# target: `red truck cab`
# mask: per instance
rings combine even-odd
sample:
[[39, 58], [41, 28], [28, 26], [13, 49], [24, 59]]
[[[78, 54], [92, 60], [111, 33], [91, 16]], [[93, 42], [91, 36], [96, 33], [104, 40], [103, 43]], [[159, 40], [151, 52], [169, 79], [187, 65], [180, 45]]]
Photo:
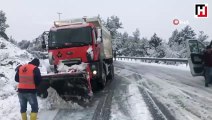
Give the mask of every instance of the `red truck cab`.
[[[100, 88], [104, 88], [108, 79], [112, 79], [114, 75], [113, 58], [112, 45], [110, 33], [103, 25], [98, 17], [92, 18], [85, 18], [75, 19], [63, 21], [56, 21], [54, 24], [55, 26], [51, 28], [47, 36], [49, 37], [42, 36], [43, 40], [43, 47], [48, 49], [49, 63], [54, 66], [54, 74], [48, 75], [43, 76], [43, 79], [49, 83], [52, 87], [56, 89], [60, 96], [68, 93], [71, 96], [73, 89], [71, 90], [70, 86], [75, 86], [74, 89], [78, 89], [75, 87], [81, 85], [75, 85], [75, 83], [87, 86], [88, 91], [94, 90]], [[57, 74], [58, 72], [57, 70], [58, 66], [61, 62], [67, 66], [78, 65], [82, 63], [87, 63], [87, 67], [85, 73], [70, 74], [70, 73]], [[82, 80], [77, 80], [74, 78], [79, 78]], [[83, 76], [87, 76], [84, 79]], [[48, 46], [46, 46], [46, 41], [47, 43]]]

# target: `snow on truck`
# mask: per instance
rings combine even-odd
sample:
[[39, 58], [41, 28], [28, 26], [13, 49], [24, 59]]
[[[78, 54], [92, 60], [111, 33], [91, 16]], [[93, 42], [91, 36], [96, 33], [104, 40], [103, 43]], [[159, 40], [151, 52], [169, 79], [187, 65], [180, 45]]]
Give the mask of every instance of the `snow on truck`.
[[62, 98], [65, 100], [81, 99], [79, 100], [88, 99], [92, 97], [93, 90], [102, 89], [104, 88], [108, 79], [113, 79], [114, 74], [113, 57], [111, 38], [110, 32], [102, 25], [101, 21], [98, 17], [88, 18], [84, 17], [84, 18], [60, 21], [54, 21], [54, 27], [51, 28], [49, 32], [44, 32], [43, 36], [42, 47], [48, 49], [49, 62], [53, 67], [53, 72], [42, 76], [43, 81], [40, 86], [38, 90], [40, 95], [47, 98], [48, 94], [47, 89], [50, 87], [54, 88], [60, 96]]

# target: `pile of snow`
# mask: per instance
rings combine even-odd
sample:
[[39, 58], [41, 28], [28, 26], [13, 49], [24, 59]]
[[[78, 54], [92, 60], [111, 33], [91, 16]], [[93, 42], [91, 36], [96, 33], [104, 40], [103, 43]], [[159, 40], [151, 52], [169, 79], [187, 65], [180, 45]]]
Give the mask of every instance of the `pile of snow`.
[[15, 120], [20, 119], [20, 107], [18, 98], [16, 90], [17, 88], [16, 89], [17, 84], [14, 79], [15, 75], [15, 69], [19, 64], [23, 64], [27, 63], [33, 58], [32, 55], [27, 52], [27, 51], [19, 49], [19, 48], [7, 41], [1, 38], [0, 39], [0, 83], [0, 120]]
[[58, 72], [70, 72], [68, 73], [77, 72], [81, 72], [86, 70], [87, 64], [88, 63], [82, 63], [78, 65], [73, 65], [69, 67], [69, 66], [64, 65], [64, 63], [60, 62], [58, 66], [58, 70], [57, 68]]
[[78, 105], [78, 104], [71, 101], [64, 101], [53, 88], [49, 88], [48, 90], [48, 94], [49, 94], [47, 98], [46, 99], [38, 98], [38, 100], [39, 104], [40, 102], [39, 107], [41, 111], [44, 110], [60, 109], [82, 109], [84, 108]]
[[39, 68], [41, 73], [41, 75], [46, 75], [48, 73], [54, 72], [51, 70], [51, 66], [52, 68], [54, 67], [50, 65], [49, 60], [47, 59], [43, 59], [45, 60], [40, 60], [40, 64]]

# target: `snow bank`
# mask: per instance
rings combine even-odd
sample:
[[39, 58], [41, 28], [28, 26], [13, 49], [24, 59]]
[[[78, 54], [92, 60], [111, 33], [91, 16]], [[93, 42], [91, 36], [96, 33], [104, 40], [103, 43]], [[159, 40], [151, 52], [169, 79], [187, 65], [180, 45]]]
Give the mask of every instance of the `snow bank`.
[[[22, 64], [26, 64], [34, 58], [31, 54], [24, 50], [19, 49], [18, 47], [5, 40], [1, 38], [0, 39], [0, 120], [19, 120], [21, 119], [20, 108], [19, 102], [17, 94], [17, 84], [14, 79], [15, 75], [15, 69], [18, 65]], [[48, 110], [58, 108], [66, 109], [64, 108], [78, 109], [82, 109], [78, 104], [70, 102], [67, 102], [60, 98], [54, 89], [50, 88], [48, 91], [49, 95], [47, 99], [44, 99], [38, 98], [39, 106], [39, 112], [43, 110]], [[46, 73], [50, 72], [50, 67], [48, 59], [44, 60], [40, 60], [41, 66], [39, 67], [41, 71], [42, 74], [46, 74]], [[79, 65], [73, 66], [67, 69], [70, 71], [72, 69], [76, 69], [79, 71], [83, 70], [86, 68], [86, 64], [83, 64]], [[31, 109], [31, 108], [29, 104], [28, 103], [27, 113], [29, 116]], [[64, 66], [60, 68], [63, 69]]]
[[189, 71], [190, 69], [188, 65], [184, 64], [171, 65], [160, 63], [162, 64], [158, 63], [150, 63], [142, 62], [138, 60], [117, 60], [120, 61], [124, 62], [135, 63], [144, 65], [153, 66], [164, 67], [169, 68], [182, 70]]
[[63, 100], [57, 93], [53, 88], [49, 88], [48, 90], [48, 94], [49, 94], [47, 98], [46, 99], [38, 98], [38, 100], [40, 104], [40, 109], [41, 111], [44, 110], [61, 109], [84, 109], [76, 103], [72, 102], [73, 101], [68, 101], [68, 102]]
[[7, 41], [1, 38], [0, 39], [0, 82], [0, 120], [14, 120], [21, 119], [20, 116], [20, 107], [18, 98], [16, 90], [17, 88], [16, 89], [17, 84], [14, 79], [15, 75], [15, 69], [19, 64], [23, 64], [27, 63], [33, 58], [32, 55], [27, 52], [27, 51], [19, 49], [19, 48]]

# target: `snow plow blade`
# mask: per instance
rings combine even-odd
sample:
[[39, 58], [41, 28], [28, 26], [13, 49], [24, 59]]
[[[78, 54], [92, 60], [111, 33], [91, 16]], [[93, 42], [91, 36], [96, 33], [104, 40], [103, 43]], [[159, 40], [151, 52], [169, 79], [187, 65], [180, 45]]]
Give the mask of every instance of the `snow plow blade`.
[[[42, 77], [42, 81], [38, 89], [39, 96], [44, 94], [44, 96], [46, 97], [48, 96], [47, 90], [50, 87], [54, 88], [56, 90], [60, 97], [67, 101], [71, 100], [73, 101], [77, 101], [77, 102], [81, 100], [84, 101], [90, 100], [92, 95], [90, 94], [92, 93], [91, 88], [89, 83], [90, 83], [86, 76], [88, 74], [84, 73], [62, 73], [58, 74], [44, 75]], [[45, 96], [46, 94], [47, 94], [47, 96]]]

